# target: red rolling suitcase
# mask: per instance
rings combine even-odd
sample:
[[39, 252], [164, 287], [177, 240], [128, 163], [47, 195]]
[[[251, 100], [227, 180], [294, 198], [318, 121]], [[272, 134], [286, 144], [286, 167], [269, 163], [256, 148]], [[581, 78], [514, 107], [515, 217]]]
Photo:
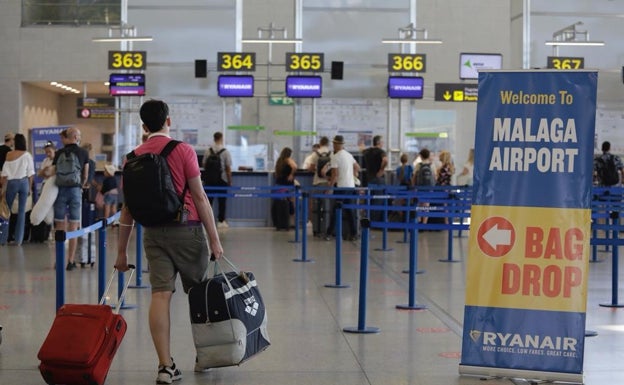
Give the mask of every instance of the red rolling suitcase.
[[39, 369], [46, 383], [50, 384], [87, 385], [103, 385], [115, 354], [126, 332], [127, 325], [119, 311], [134, 269], [133, 268], [118, 302], [117, 313], [114, 313], [109, 305], [104, 305], [104, 301], [114, 279], [115, 271], [111, 276], [103, 296], [98, 305], [82, 304], [65, 304], [58, 310], [51, 328], [37, 355], [41, 362]]

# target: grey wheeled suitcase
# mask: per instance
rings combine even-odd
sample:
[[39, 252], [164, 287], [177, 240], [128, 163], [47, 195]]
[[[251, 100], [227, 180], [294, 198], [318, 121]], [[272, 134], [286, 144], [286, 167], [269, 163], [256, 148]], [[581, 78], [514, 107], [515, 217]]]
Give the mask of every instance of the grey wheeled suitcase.
[[[209, 368], [238, 365], [267, 348], [270, 344], [267, 328], [267, 317], [263, 300], [258, 289], [254, 275], [250, 272], [229, 271], [231, 272], [221, 272], [204, 282], [191, 288], [188, 295], [193, 338], [197, 353], [195, 370], [199, 371]], [[236, 269], [230, 262], [226, 260], [232, 267]]]
[[326, 234], [330, 219], [330, 200], [323, 198], [313, 198], [312, 213], [313, 235], [318, 237], [322, 237]]

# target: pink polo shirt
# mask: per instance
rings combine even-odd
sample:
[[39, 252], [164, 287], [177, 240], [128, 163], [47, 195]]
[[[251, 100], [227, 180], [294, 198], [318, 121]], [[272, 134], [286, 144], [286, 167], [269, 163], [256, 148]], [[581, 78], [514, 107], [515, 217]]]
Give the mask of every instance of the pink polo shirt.
[[[167, 158], [174, 185], [179, 196], [182, 192], [187, 180], [200, 176], [200, 170], [197, 155], [194, 149], [186, 143], [182, 142], [178, 144]], [[162, 150], [171, 139], [169, 136], [158, 134], [153, 134], [145, 142], [137, 147], [134, 151], [137, 156], [146, 153], [160, 153]], [[184, 202], [189, 211], [188, 221], [199, 221], [200, 219], [188, 187], [184, 198]]]

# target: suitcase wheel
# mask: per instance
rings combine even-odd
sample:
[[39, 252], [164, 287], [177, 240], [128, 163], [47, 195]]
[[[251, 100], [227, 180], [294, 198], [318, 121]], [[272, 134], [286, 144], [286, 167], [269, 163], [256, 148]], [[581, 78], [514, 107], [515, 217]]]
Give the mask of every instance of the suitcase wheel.
[[51, 385], [55, 385], [55, 384], [52, 377], [52, 373], [48, 371], [46, 371], [41, 373], [44, 380], [47, 384]]
[[[83, 377], [84, 380], [90, 385], [100, 385], [98, 382], [91, 378], [92, 377], [88, 374], [84, 374]], [[104, 380], [105, 382], [105, 379]]]

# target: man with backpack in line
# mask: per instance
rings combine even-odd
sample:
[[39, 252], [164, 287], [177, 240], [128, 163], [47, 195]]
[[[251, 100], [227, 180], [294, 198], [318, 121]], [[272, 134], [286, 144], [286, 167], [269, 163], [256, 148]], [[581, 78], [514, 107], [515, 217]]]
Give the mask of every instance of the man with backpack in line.
[[[204, 174], [204, 184], [207, 186], [215, 186], [224, 187], [232, 185], [232, 174], [231, 170], [232, 160], [230, 152], [223, 146], [223, 134], [220, 132], [215, 132], [213, 136], [214, 144], [205, 152], [203, 160]], [[226, 197], [218, 197], [217, 202], [218, 203], [217, 226], [225, 228], [229, 227], [226, 221]], [[218, 190], [207, 190], [210, 203], [212, 206], [215, 198], [209, 194], [224, 194], [229, 191], [220, 189]]]
[[[73, 126], [59, 133], [64, 147], [56, 151], [53, 162], [56, 176], [55, 182], [58, 187], [58, 194], [54, 204], [54, 218], [55, 230], [74, 231], [80, 228], [82, 212], [82, 196], [83, 188], [87, 188], [89, 169], [89, 155], [87, 151], [79, 146], [81, 135], [80, 131]], [[68, 259], [66, 270], [70, 271], [76, 269], [75, 257], [77, 245], [77, 238], [73, 238], [68, 241]], [[66, 222], [67, 212], [68, 217]]]
[[[435, 179], [436, 171], [431, 158], [431, 153], [427, 148], [423, 148], [419, 153], [420, 160], [416, 165], [413, 175], [412, 185], [418, 187], [416, 188], [424, 189], [428, 186], [434, 186], [436, 178]], [[418, 215], [420, 223], [428, 223], [428, 218], [421, 213]], [[429, 203], [427, 202], [417, 204], [420, 207], [429, 207]]]
[[606, 187], [611, 187], [617, 185], [619, 185], [624, 178], [624, 165], [619, 157], [610, 153], [610, 142], [604, 141], [601, 147], [603, 154], [594, 159], [594, 174], [599, 186]]
[[[122, 272], [129, 270], [127, 252], [134, 221], [133, 212], [144, 218], [154, 218], [156, 210], [139, 210], [143, 203], [140, 199], [153, 201], [171, 191], [171, 186], [177, 202], [175, 219], [144, 227], [143, 239], [145, 252], [150, 269], [151, 299], [149, 313], [149, 326], [159, 362], [156, 383], [169, 384], [183, 377], [173, 360], [170, 348], [171, 340], [171, 329], [170, 308], [172, 296], [176, 286], [176, 276], [180, 275], [184, 292], [203, 281], [207, 271], [210, 253], [218, 259], [224, 256], [210, 203], [204, 191], [197, 157], [194, 148], [183, 142], [172, 143], [169, 133], [171, 123], [167, 104], [159, 100], [149, 100], [140, 107], [140, 114], [144, 131], [149, 132], [149, 138], [128, 155], [124, 169], [124, 195], [125, 201], [120, 214], [118, 249], [115, 267]], [[160, 176], [165, 168], [172, 183], [158, 185], [158, 178], [149, 182], [141, 181], [137, 184], [125, 183], [132, 176], [148, 178], [140, 172], [148, 162], [157, 157], [159, 162], [153, 161], [150, 165], [159, 165]], [[163, 206], [163, 211], [171, 212], [170, 199], [163, 202], [159, 199], [155, 204]], [[163, 149], [170, 149], [168, 155], [163, 154]], [[133, 158], [138, 167], [132, 169]], [[133, 185], [133, 191], [128, 191], [128, 185]], [[144, 159], [145, 163], [137, 164]]]

